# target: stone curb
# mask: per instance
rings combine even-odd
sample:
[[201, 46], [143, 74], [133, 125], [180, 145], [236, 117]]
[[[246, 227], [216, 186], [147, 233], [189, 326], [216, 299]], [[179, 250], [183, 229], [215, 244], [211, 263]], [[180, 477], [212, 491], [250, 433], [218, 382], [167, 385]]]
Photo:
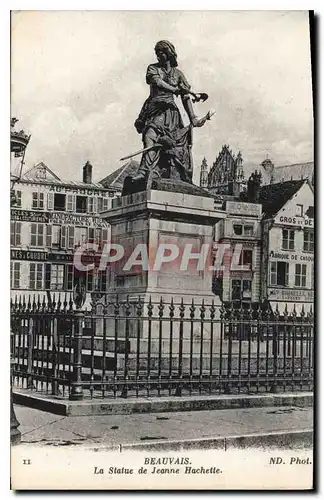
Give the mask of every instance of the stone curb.
[[256, 448], [264, 447], [287, 448], [295, 448], [299, 446], [313, 447], [313, 431], [308, 429], [306, 430], [282, 431], [275, 431], [257, 434], [250, 434], [238, 436], [216, 437], [179, 440], [159, 440], [149, 443], [132, 443], [124, 445], [120, 445], [120, 451], [127, 450], [142, 451], [140, 450], [151, 451], [173, 451], [199, 449], [216, 449], [224, 451], [231, 449]]
[[[87, 451], [92, 451], [99, 452], [104, 451], [115, 452], [132, 451], [137, 452], [150, 451], [154, 452], [167, 451], [205, 450], [210, 449], [222, 451], [237, 449], [259, 448], [290, 449], [313, 448], [313, 430], [309, 429], [304, 430], [282, 431], [273, 431], [243, 435], [229, 436], [224, 437], [220, 436], [206, 438], [202, 438], [178, 440], [159, 440], [121, 444], [115, 444], [111, 445], [98, 443], [81, 443], [71, 445]], [[18, 445], [27, 447], [34, 446], [34, 443], [22, 442]]]
[[214, 410], [250, 408], [257, 407], [270, 407], [289, 406], [308, 407], [313, 406], [313, 393], [308, 392], [298, 393], [267, 394], [245, 395], [227, 395], [180, 397], [140, 398], [136, 398], [109, 400], [88, 400], [78, 401], [60, 400], [25, 391], [13, 390], [13, 399], [14, 403], [52, 413], [65, 416], [84, 416], [128, 414], [137, 413], [155, 413], [185, 411]]

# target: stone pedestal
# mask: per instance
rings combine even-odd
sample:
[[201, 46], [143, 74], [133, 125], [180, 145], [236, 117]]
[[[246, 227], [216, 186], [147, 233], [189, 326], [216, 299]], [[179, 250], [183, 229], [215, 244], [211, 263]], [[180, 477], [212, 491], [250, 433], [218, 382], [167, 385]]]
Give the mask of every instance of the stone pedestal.
[[[124, 258], [110, 267], [107, 289], [110, 301], [115, 300], [116, 295], [121, 303], [128, 297], [131, 304], [131, 316], [136, 315], [135, 305], [139, 298], [145, 303], [143, 315], [147, 316], [147, 304], [151, 298], [154, 318], [159, 318], [159, 305], [161, 298], [164, 304], [163, 317], [169, 317], [171, 299], [174, 305], [174, 336], [178, 337], [180, 306], [182, 302], [185, 308], [185, 318], [189, 318], [189, 308], [193, 302], [196, 308], [195, 318], [200, 319], [200, 307], [204, 302], [205, 310], [205, 319], [208, 320], [212, 302], [218, 311], [220, 299], [212, 293], [211, 253], [213, 240], [213, 227], [218, 220], [225, 217], [225, 212], [214, 210], [214, 201], [212, 197], [169, 191], [149, 190], [144, 192], [136, 193], [113, 200], [113, 207], [102, 215], [111, 225], [111, 242], [122, 246], [126, 252]], [[161, 248], [162, 245], [174, 245], [173, 249], [178, 249], [178, 256], [171, 262], [165, 262], [159, 267], [157, 255], [159, 251], [170, 256], [170, 247]], [[137, 247], [138, 257], [145, 265], [130, 266], [129, 258]], [[186, 252], [194, 254], [206, 255], [206, 259], [202, 258], [198, 267], [198, 259], [191, 259], [186, 266]], [[152, 339], [159, 335], [159, 321], [153, 320], [151, 327]], [[135, 337], [138, 324], [135, 320], [130, 322], [129, 337]], [[201, 335], [201, 325], [197, 320], [194, 324], [194, 337], [198, 339]], [[147, 337], [147, 321], [143, 319], [141, 327], [141, 337]], [[163, 324], [163, 337], [168, 338], [170, 328], [169, 321]], [[120, 320], [118, 336], [124, 337], [124, 321]], [[190, 335], [189, 326], [187, 322], [183, 334], [188, 339]], [[209, 333], [208, 324], [204, 324], [204, 333], [207, 337]], [[125, 311], [121, 309], [120, 316], [124, 317]]]

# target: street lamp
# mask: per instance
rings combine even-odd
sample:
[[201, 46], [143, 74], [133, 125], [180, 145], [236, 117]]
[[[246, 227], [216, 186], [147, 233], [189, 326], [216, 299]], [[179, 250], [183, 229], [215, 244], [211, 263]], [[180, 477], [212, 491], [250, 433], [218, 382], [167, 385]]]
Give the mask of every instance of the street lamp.
[[[11, 138], [10, 148], [11, 152], [10, 177], [10, 206], [16, 206], [17, 201], [14, 190], [14, 186], [21, 178], [25, 155], [26, 148], [30, 139], [30, 135], [27, 135], [23, 130], [15, 131], [14, 128], [18, 120], [15, 118], [11, 118]], [[13, 380], [13, 369], [14, 359], [13, 354], [15, 349], [14, 338], [10, 329], [11, 342], [10, 363], [10, 421], [10, 440], [12, 445], [18, 444], [21, 440], [21, 434], [18, 428], [20, 425], [16, 417], [13, 402], [12, 388]], [[18, 158], [22, 158], [17, 163], [14, 159]]]
[[[15, 125], [19, 120], [16, 118], [11, 118], [11, 127], [10, 148], [12, 156], [11, 157], [10, 182], [10, 194], [11, 192], [10, 202], [11, 206], [15, 205], [17, 202], [14, 191], [14, 185], [21, 179], [23, 167], [25, 163], [24, 161], [26, 149], [29, 142], [31, 136], [27, 134], [22, 130], [18, 131], [14, 130]], [[19, 157], [21, 161], [16, 161]]]

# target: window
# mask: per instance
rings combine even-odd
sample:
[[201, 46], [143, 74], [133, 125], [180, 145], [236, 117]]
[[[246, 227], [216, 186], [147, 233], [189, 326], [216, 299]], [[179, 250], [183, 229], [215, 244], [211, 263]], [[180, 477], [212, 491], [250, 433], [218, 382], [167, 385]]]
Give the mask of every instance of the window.
[[253, 236], [253, 231], [254, 233], [253, 229], [254, 229], [253, 225], [248, 225], [244, 226], [244, 235], [249, 236]]
[[282, 229], [282, 248], [286, 250], [294, 250], [294, 243], [295, 231], [293, 230]]
[[51, 264], [47, 263], [46, 265], [45, 263], [45, 289], [48, 290], [50, 289], [51, 285]]
[[60, 245], [60, 225], [53, 225], [52, 228], [52, 246], [55, 247], [59, 247]]
[[242, 225], [234, 224], [233, 223], [233, 228], [235, 236], [236, 235], [242, 235], [243, 231], [243, 227]]
[[99, 197], [101, 198], [98, 198], [98, 212], [102, 212], [108, 210], [108, 199], [103, 197]]
[[95, 197], [89, 197], [88, 200], [88, 213], [96, 213], [97, 211], [97, 198]]
[[242, 265], [249, 265], [250, 269], [252, 266], [253, 251], [249, 250], [243, 249], [240, 256], [239, 264]]
[[15, 208], [21, 208], [22, 206], [22, 192], [19, 190], [14, 190], [14, 194], [16, 202], [15, 204]]
[[309, 252], [313, 252], [314, 250], [314, 235], [313, 231], [308, 230], [304, 230], [304, 241], [303, 250]]
[[288, 286], [289, 282], [289, 263], [280, 261], [276, 261], [278, 262], [271, 262], [270, 269], [270, 285]]
[[310, 218], [314, 218], [314, 206], [309, 206], [306, 212], [305, 213], [306, 216]]
[[76, 213], [86, 213], [87, 211], [87, 197], [85, 196], [76, 196]]
[[87, 271], [87, 291], [93, 291], [94, 273], [93, 275], [94, 271], [92, 269], [91, 271]]
[[98, 290], [101, 291], [105, 292], [107, 289], [107, 269], [98, 272]]
[[296, 207], [296, 216], [298, 216], [302, 217], [303, 215], [303, 205], [297, 204]]
[[11, 224], [11, 245], [14, 246], [20, 246], [21, 244], [21, 222], [12, 221]]
[[252, 295], [252, 281], [250, 280], [242, 280], [242, 299], [251, 299]]
[[51, 270], [50, 289], [53, 290], [63, 290], [64, 288], [64, 263], [63, 265], [59, 264], [52, 264], [51, 266]]
[[31, 246], [35, 246], [39, 247], [44, 245], [44, 226], [45, 225], [41, 224], [32, 223], [31, 226]]
[[10, 265], [10, 285], [12, 289], [19, 289], [20, 287], [20, 262], [11, 262]]
[[33, 192], [32, 195], [32, 209], [44, 210], [44, 193], [42, 192]]
[[104, 229], [103, 227], [101, 235], [101, 239], [102, 245], [105, 245], [108, 241], [108, 229]]
[[30, 290], [36, 290], [43, 289], [43, 264], [41, 263], [30, 263], [29, 285]]
[[75, 208], [76, 200], [75, 195], [71, 194], [68, 194], [67, 197], [67, 211], [76, 211], [76, 206]]
[[66, 203], [66, 194], [56, 193], [54, 195], [54, 211], [65, 211]]
[[314, 286], [314, 264], [312, 264], [311, 269], [311, 287], [313, 290]]
[[75, 227], [75, 245], [78, 246], [85, 242], [87, 239], [87, 227]]
[[91, 243], [95, 242], [95, 228], [88, 228], [88, 239], [89, 243]]
[[233, 301], [240, 300], [251, 300], [252, 294], [252, 280], [248, 280], [244, 279], [245, 280], [237, 279], [233, 279], [232, 282], [232, 299]]
[[295, 267], [295, 286], [302, 287], [306, 287], [306, 272], [307, 268], [306, 264], [296, 264]]

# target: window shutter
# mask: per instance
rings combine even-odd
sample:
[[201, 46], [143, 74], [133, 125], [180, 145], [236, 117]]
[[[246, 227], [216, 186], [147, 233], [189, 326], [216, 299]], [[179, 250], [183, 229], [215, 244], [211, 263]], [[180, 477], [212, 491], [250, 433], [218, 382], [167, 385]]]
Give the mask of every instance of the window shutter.
[[68, 248], [74, 248], [74, 226], [68, 226]]
[[20, 222], [16, 222], [15, 233], [15, 245], [17, 246], [21, 245], [21, 229], [22, 223]]
[[74, 266], [72, 264], [68, 264], [66, 267], [66, 289], [70, 291], [71, 290], [73, 290], [73, 270]]
[[45, 289], [48, 290], [50, 289], [51, 275], [51, 264], [45, 264]]
[[47, 195], [47, 210], [54, 210], [54, 194], [53, 192], [49, 192]]
[[63, 225], [61, 227], [61, 246], [62, 248], [66, 248], [67, 244], [66, 237], [67, 230], [66, 232], [67, 227]]
[[75, 210], [76, 200], [75, 195], [71, 194], [67, 194], [67, 211], [74, 212], [75, 212]]
[[101, 199], [103, 200], [102, 203], [102, 211], [106, 211], [108, 208], [108, 199], [106, 198]]
[[46, 228], [46, 247], [52, 247], [52, 225], [47, 225]]
[[107, 243], [108, 239], [108, 229], [102, 229], [102, 244], [105, 245]]
[[36, 266], [34, 263], [30, 263], [30, 267], [29, 272], [30, 270], [29, 277], [29, 288], [31, 289], [35, 289], [36, 273]]
[[97, 213], [97, 197], [93, 197], [93, 213]]
[[11, 221], [11, 238], [10, 242], [13, 247], [15, 244], [15, 222], [13, 221]]
[[95, 231], [95, 237], [96, 243], [101, 244], [101, 228], [96, 228]]

